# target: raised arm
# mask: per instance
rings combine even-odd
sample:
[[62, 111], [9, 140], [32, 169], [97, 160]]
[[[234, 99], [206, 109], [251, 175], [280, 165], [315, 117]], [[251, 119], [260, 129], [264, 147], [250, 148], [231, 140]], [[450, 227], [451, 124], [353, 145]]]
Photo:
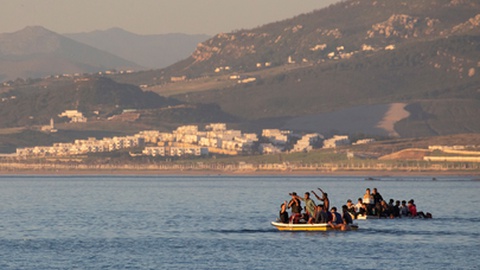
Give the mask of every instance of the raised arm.
[[299, 203], [298, 199], [292, 196], [293, 198], [288, 205], [288, 208], [291, 208], [294, 204], [298, 206], [299, 204]]
[[312, 190], [312, 192], [311, 190], [312, 194], [314, 194], [314, 195], [318, 200], [322, 200], [323, 202], [323, 199], [318, 196], [315, 192], [315, 191]]

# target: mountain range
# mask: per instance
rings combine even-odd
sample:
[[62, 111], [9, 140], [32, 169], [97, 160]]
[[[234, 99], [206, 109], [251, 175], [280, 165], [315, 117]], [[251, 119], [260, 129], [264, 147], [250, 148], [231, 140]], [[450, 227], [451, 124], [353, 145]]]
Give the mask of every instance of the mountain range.
[[198, 43], [207, 40], [210, 36], [201, 34], [193, 35], [177, 33], [153, 35], [140, 35], [129, 32], [119, 28], [113, 28], [103, 31], [96, 31], [85, 33], [77, 33], [65, 34], [63, 35], [76, 41], [116, 55], [134, 62], [146, 68], [163, 68], [175, 63], [188, 57], [195, 49]]
[[6, 33], [0, 34], [0, 81], [13, 80], [17, 78], [37, 78], [51, 75], [83, 73], [95, 73], [110, 70], [141, 70], [155, 68], [162, 68], [186, 58], [192, 53], [199, 42], [206, 40], [210, 36], [204, 35], [170, 34], [158, 35], [139, 35], [131, 33], [119, 28], [113, 28], [108, 30], [83, 33], [65, 34], [61, 35], [40, 26], [30, 26], [13, 33]]
[[11, 80], [18, 78], [37, 78], [52, 75], [63, 74], [67, 73], [71, 74], [78, 73], [93, 73], [110, 69], [140, 69], [139, 65], [109, 53], [75, 41], [39, 26], [30, 26], [16, 32], [0, 34], [0, 81]]

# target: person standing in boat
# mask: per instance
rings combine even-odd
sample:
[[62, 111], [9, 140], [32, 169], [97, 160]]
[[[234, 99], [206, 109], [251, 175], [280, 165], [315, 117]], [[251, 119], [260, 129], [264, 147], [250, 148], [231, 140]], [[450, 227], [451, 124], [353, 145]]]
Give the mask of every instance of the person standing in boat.
[[328, 215], [326, 211], [324, 209], [323, 205], [317, 205], [316, 207], [314, 223], [327, 223], [328, 221]]
[[302, 198], [298, 196], [293, 196], [291, 197], [295, 197], [300, 200], [301, 200], [305, 203], [305, 207], [306, 213], [308, 217], [308, 222], [313, 222], [313, 220], [315, 217], [315, 210], [316, 206], [315, 202], [311, 199], [310, 198], [310, 194], [309, 192], [305, 192], [304, 197]]
[[325, 211], [329, 211], [329, 201], [328, 194], [324, 192], [321, 188], [318, 188], [318, 190], [322, 193], [322, 197], [319, 197], [313, 190], [311, 191], [315, 196], [317, 199], [322, 201], [324, 206]]
[[371, 192], [370, 188], [367, 188], [365, 193], [363, 197], [363, 202], [367, 207], [367, 215], [371, 215], [372, 213], [372, 209], [373, 209], [375, 205], [373, 196], [371, 193]]
[[376, 205], [377, 203], [381, 203], [383, 201], [383, 197], [382, 196], [377, 190], [377, 188], [373, 188], [373, 190], [372, 195], [374, 200], [373, 204]]
[[290, 222], [295, 223], [293, 224], [299, 223], [299, 221], [301, 217], [301, 209], [302, 211], [301, 201], [299, 200], [296, 192], [291, 192], [293, 193], [288, 194], [292, 197], [287, 206], [288, 209], [291, 209], [291, 213]]

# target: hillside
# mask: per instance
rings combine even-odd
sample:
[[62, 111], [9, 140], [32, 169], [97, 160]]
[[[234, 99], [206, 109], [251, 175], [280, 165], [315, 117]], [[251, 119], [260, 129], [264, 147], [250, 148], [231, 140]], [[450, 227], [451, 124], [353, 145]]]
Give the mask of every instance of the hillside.
[[0, 34], [0, 81], [13, 80], [17, 78], [37, 78], [56, 74], [91, 73], [113, 69], [138, 69], [139, 65], [109, 53], [75, 41], [55, 33], [39, 26], [30, 26], [16, 32]]
[[96, 31], [85, 33], [72, 33], [63, 35], [74, 40], [113, 54], [136, 63], [146, 68], [163, 68], [189, 57], [199, 43], [206, 40], [210, 37], [206, 35], [192, 35], [176, 33], [153, 35], [140, 35], [129, 32], [119, 28], [112, 28], [104, 31]]
[[[404, 1], [388, 0], [349, 0], [332, 5], [327, 8], [252, 29], [220, 34], [200, 44], [190, 57], [165, 69], [118, 76], [114, 80], [138, 84], [149, 84], [148, 90], [189, 102], [216, 103], [225, 111], [247, 121], [252, 125], [285, 128], [293, 125], [300, 130], [325, 130], [320, 120], [324, 114], [340, 114], [353, 108], [362, 107], [363, 114], [355, 115], [357, 124], [374, 131], [386, 115], [377, 115], [378, 122], [371, 123], [369, 110], [374, 110], [375, 106], [389, 106], [394, 103], [404, 103], [409, 114], [407, 118], [399, 118], [394, 124], [394, 133], [404, 137], [440, 135], [470, 132], [480, 132], [480, 124], [476, 119], [480, 106], [480, 76], [478, 66], [480, 59], [480, 2], [471, 0], [408, 0]], [[339, 123], [333, 129], [339, 132], [353, 132], [347, 128], [353, 123], [345, 117], [332, 120]], [[253, 79], [248, 83], [239, 83], [235, 80], [229, 80], [230, 75]], [[181, 82], [172, 78], [184, 78]]]
[[[108, 78], [99, 76], [81, 76], [73, 78], [60, 76], [59, 78], [49, 78], [32, 80], [24, 80], [18, 79], [9, 86], [0, 87], [0, 153], [14, 152], [17, 147], [40, 145], [47, 145], [57, 142], [70, 142], [76, 139], [86, 139], [90, 137], [100, 138], [121, 135], [135, 134], [142, 130], [159, 130], [170, 131], [177, 128], [181, 124], [221, 122], [238, 122], [235, 117], [226, 113], [216, 104], [206, 104], [184, 103], [173, 98], [163, 97], [153, 92], [143, 91], [137, 86], [118, 83]], [[77, 122], [60, 115], [67, 110], [79, 110], [88, 121]], [[53, 118], [55, 132], [50, 132], [49, 123]]]
[[0, 108], [0, 127], [8, 127], [38, 125], [47, 124], [50, 118], [60, 120], [58, 115], [67, 110], [78, 110], [88, 117], [95, 116], [101, 118], [106, 118], [128, 109], [152, 109], [178, 105], [180, 102], [174, 99], [162, 97], [152, 92], [145, 92], [135, 86], [126, 84], [120, 84], [106, 78], [98, 77], [78, 78], [74, 80], [67, 78], [40, 80], [18, 84], [1, 94], [2, 102]]

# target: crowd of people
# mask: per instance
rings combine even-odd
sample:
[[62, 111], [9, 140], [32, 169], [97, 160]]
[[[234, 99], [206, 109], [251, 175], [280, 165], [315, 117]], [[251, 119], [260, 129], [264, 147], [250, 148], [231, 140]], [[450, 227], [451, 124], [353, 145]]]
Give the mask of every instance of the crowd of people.
[[403, 217], [422, 218], [432, 218], [432, 214], [419, 211], [418, 212], [413, 199], [408, 201], [404, 200], [398, 200], [390, 199], [388, 203], [383, 198], [375, 187], [371, 192], [370, 188], [367, 188], [363, 197], [358, 199], [357, 203], [354, 206], [351, 200], [347, 200], [347, 207], [350, 214], [355, 218], [359, 216], [375, 216], [379, 218], [399, 218]]
[[[351, 230], [351, 224], [353, 223], [353, 219], [347, 210], [346, 205], [342, 208], [342, 214], [338, 213], [336, 207], [330, 207], [330, 201], [327, 193], [320, 188], [317, 189], [321, 192], [321, 196], [317, 195], [313, 189], [311, 192], [317, 199], [323, 203], [316, 205], [313, 199], [310, 198], [310, 192], [305, 192], [303, 197], [298, 196], [296, 192], [290, 193], [291, 199], [289, 202], [285, 201], [281, 206], [280, 215], [280, 222], [285, 223], [291, 223], [295, 224], [304, 223], [312, 224], [317, 223], [325, 223], [335, 229], [344, 230]], [[291, 209], [291, 215], [288, 214], [288, 209]], [[302, 202], [306, 206], [302, 207]]]
[[[330, 207], [330, 201], [327, 193], [320, 188], [318, 188], [322, 196], [320, 196], [312, 190], [311, 192], [305, 192], [303, 197], [298, 196], [296, 192], [290, 193], [291, 198], [289, 202], [285, 201], [281, 206], [279, 216], [279, 221], [283, 223], [291, 223], [295, 224], [304, 223], [312, 224], [317, 223], [324, 223], [329, 224], [333, 229], [349, 230], [353, 221], [361, 216], [374, 216], [380, 218], [400, 218], [405, 217], [418, 218], [432, 218], [432, 214], [418, 211], [413, 199], [408, 201], [390, 199], [388, 204], [375, 187], [371, 192], [370, 188], [367, 188], [363, 198], [358, 198], [357, 204], [353, 204], [352, 200], [348, 199], [345, 205], [342, 206], [342, 214], [338, 213], [336, 207]], [[317, 205], [310, 197], [312, 193], [321, 203]], [[290, 210], [290, 215], [287, 211]]]

